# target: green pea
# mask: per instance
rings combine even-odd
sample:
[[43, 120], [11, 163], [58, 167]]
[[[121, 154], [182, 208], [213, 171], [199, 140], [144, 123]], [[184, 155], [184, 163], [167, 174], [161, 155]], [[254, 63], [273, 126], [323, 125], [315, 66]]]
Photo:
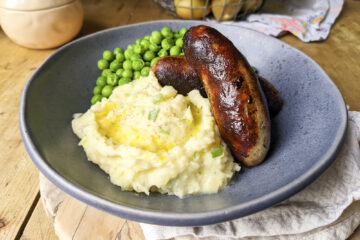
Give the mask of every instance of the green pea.
[[158, 45], [154, 43], [150, 43], [149, 48], [150, 51], [157, 52], [159, 51], [161, 47]]
[[124, 51], [124, 55], [125, 59], [130, 59], [130, 56], [135, 52], [131, 49], [127, 49]]
[[120, 79], [118, 83], [118, 86], [120, 86], [128, 83], [132, 81], [131, 78], [128, 78], [124, 77]]
[[133, 77], [134, 81], [135, 79], [139, 79], [141, 75], [140, 71], [134, 71], [133, 73]]
[[115, 56], [116, 55], [120, 53], [124, 53], [124, 50], [122, 48], [116, 47], [118, 48], [115, 48], [113, 52], [114, 52]]
[[116, 71], [116, 75], [119, 77], [122, 77], [122, 74], [124, 70], [125, 69], [121, 68]]
[[150, 45], [150, 41], [145, 39], [143, 39], [142, 41], [141, 39], [140, 45], [143, 47], [144, 51], [148, 50]]
[[140, 45], [140, 42], [143, 40], [141, 39], [137, 39], [136, 41], [136, 45]]
[[103, 70], [101, 75], [106, 77], [110, 74], [112, 73], [111, 69], [105, 69]]
[[181, 37], [182, 36], [178, 33], [174, 33], [174, 38], [177, 39]]
[[166, 39], [168, 38], [164, 39], [163, 39], [161, 43], [162, 48], [166, 50], [169, 50], [173, 45], [174, 44], [172, 39]]
[[91, 100], [91, 104], [93, 105], [97, 103], [98, 102], [100, 102], [103, 96], [99, 94], [98, 95], [94, 95]]
[[126, 69], [132, 69], [132, 61], [130, 60], [125, 60], [123, 63], [123, 67], [124, 71]]
[[150, 69], [149, 67], [144, 67], [143, 69], [142, 67], [140, 74], [141, 72], [141, 76], [145, 76], [145, 77], [149, 75]]
[[184, 55], [184, 52], [181, 52], [180, 55]]
[[[180, 37], [180, 34], [178, 30], [174, 30], [173, 33], [174, 37], [177, 38]], [[174, 36], [179, 36], [177, 37]]]
[[107, 97], [109, 97], [111, 94], [113, 90], [113, 87], [109, 85], [108, 85], [104, 86], [104, 87], [101, 92], [102, 94], [102, 96]]
[[143, 38], [150, 41], [150, 37], [152, 36], [149, 35], [147, 35]]
[[124, 72], [122, 73], [122, 77], [129, 78], [131, 79], [133, 75], [133, 74], [132, 70], [128, 69], [124, 69]]
[[158, 56], [161, 57], [168, 56], [168, 52], [164, 49], [162, 49], [158, 52]]
[[150, 41], [156, 44], [160, 44], [162, 39], [162, 35], [160, 31], [156, 30], [157, 31], [153, 31], [150, 38]]
[[106, 77], [104, 76], [99, 76], [96, 81], [96, 85], [99, 86], [103, 87], [104, 86], [106, 85]]
[[162, 36], [167, 37], [171, 36], [172, 38], [173, 33], [171, 28], [169, 26], [165, 26], [167, 27], [162, 28], [161, 32]]
[[181, 49], [183, 46], [183, 39], [181, 38], [177, 38], [179, 39], [176, 39], [175, 45], [180, 47]]
[[155, 53], [153, 51], [149, 50], [145, 52], [143, 56], [143, 59], [146, 61], [150, 61], [155, 57]]
[[172, 48], [171, 46], [170, 53], [171, 56], [175, 55], [179, 55], [181, 52], [181, 48], [178, 46], [173, 46]]
[[185, 34], [188, 30], [186, 27], [182, 27], [184, 28], [181, 28], [179, 32], [180, 36], [184, 36]]
[[103, 70], [108, 68], [109, 64], [109, 63], [108, 61], [104, 59], [100, 59], [99, 61], [98, 59], [97, 65], [98, 69]]
[[101, 94], [102, 86], [95, 86], [93, 90], [93, 94], [96, 95], [97, 95]]
[[114, 53], [109, 50], [105, 50], [103, 53], [103, 59], [110, 61], [112, 61], [115, 57]]
[[134, 59], [136, 60], [132, 61], [132, 69], [137, 70], [141, 70], [144, 66], [145, 63], [144, 62], [142, 59]]
[[118, 80], [118, 76], [114, 73], [112, 73], [108, 75], [107, 78], [107, 84], [111, 86], [115, 86], [116, 85]]
[[145, 66], [151, 67], [150, 66], [150, 62], [145, 62]]
[[144, 48], [139, 44], [140, 45], [135, 45], [134, 50], [134, 52], [140, 54], [144, 52]]
[[161, 57], [157, 57], [153, 59], [152, 58], [150, 65], [151, 67], [154, 63], [155, 65], [155, 62]]
[[127, 49], [132, 50], [134, 50], [135, 44], [129, 44], [127, 48]]
[[130, 57], [130, 60], [135, 61], [133, 60], [140, 59], [141, 59], [141, 55], [137, 53], [133, 53]]
[[116, 54], [116, 60], [121, 61], [119, 62], [123, 62], [125, 59], [124, 53], [120, 53]]
[[117, 69], [121, 68], [122, 64], [120, 61], [115, 59], [115, 60], [110, 63], [110, 68], [114, 73]]

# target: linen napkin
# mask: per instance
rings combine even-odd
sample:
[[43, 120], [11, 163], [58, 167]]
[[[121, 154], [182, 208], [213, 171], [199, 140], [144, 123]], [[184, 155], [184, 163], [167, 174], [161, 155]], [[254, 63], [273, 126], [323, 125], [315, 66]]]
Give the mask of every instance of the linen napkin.
[[325, 40], [328, 36], [331, 28], [342, 9], [343, 4], [343, 0], [272, 0], [266, 0], [264, 5], [261, 9], [259, 13], [250, 14], [245, 21], [229, 21], [223, 23], [248, 28], [267, 34], [267, 35], [278, 36], [286, 32], [289, 32], [305, 42]]
[[[359, 146], [360, 136], [360, 112], [349, 111], [348, 128], [344, 144], [333, 164], [314, 182], [304, 189], [290, 198], [274, 206], [249, 216], [227, 222], [214, 225], [198, 227], [170, 227], [146, 224], [140, 223], [146, 240], [174, 239], [179, 240], [193, 240], [197, 239], [206, 240], [276, 240], [340, 240], [348, 238], [351, 234], [360, 224], [360, 150]], [[42, 175], [40, 173], [40, 189], [43, 203], [48, 214], [54, 217], [59, 205], [65, 198], [65, 194]]]
[[349, 111], [348, 128], [344, 144], [333, 164], [314, 182], [304, 189], [290, 198], [274, 206], [249, 216], [227, 222], [214, 225], [197, 227], [170, 227], [145, 224], [141, 224], [145, 236], [147, 240], [169, 239], [174, 238], [177, 240], [187, 239], [218, 240], [276, 240], [317, 240], [321, 239], [332, 240], [339, 240], [348, 238], [360, 223], [360, 150], [359, 146], [360, 136], [360, 112]]

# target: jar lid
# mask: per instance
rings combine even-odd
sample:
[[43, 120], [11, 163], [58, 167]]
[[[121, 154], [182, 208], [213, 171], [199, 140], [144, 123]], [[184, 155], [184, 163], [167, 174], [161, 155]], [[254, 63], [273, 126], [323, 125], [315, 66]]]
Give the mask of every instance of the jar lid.
[[36, 10], [42, 10], [61, 6], [69, 3], [75, 1], [73, 0], [24, 0], [0, 0], [0, 8], [11, 10], [29, 11]]

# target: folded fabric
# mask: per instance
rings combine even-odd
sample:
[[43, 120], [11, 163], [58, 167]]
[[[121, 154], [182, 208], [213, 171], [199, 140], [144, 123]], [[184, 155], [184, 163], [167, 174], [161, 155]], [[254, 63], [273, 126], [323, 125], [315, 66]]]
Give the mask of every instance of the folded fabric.
[[314, 182], [300, 192], [288, 199], [272, 207], [252, 215], [231, 221], [214, 225], [197, 227], [171, 227], [146, 224], [141, 224], [146, 240], [169, 239], [174, 238], [178, 240], [184, 239], [229, 240], [239, 239], [244, 240], [273, 240], [277, 239], [296, 240], [317, 240], [321, 239], [332, 240], [339, 240], [348, 238], [360, 223], [360, 151], [359, 147], [360, 135], [360, 112], [349, 111], [349, 116], [347, 133], [344, 144], [333, 164]]
[[[319, 240], [340, 240], [348, 238], [360, 223], [360, 151], [359, 147], [360, 135], [360, 112], [349, 111], [349, 116], [347, 133], [344, 144], [333, 164], [314, 182], [300, 192], [288, 199], [270, 208], [246, 217], [231, 221], [214, 225], [197, 227], [170, 227], [146, 224], [140, 223], [146, 240], [157, 240], [161, 239], [192, 240], [196, 239], [207, 240], [233, 240], [237, 239], [246, 240]], [[43, 203], [49, 215], [55, 217], [58, 206], [64, 199], [66, 195], [42, 175], [40, 173], [40, 189]]]
[[325, 40], [328, 36], [331, 28], [342, 9], [343, 4], [343, 0], [305, 0], [301, 1], [295, 0], [266, 0], [263, 7], [259, 13], [250, 14], [245, 21], [229, 21], [224, 23], [248, 28], [267, 34], [267, 35], [278, 36], [286, 32], [289, 32], [305, 42]]

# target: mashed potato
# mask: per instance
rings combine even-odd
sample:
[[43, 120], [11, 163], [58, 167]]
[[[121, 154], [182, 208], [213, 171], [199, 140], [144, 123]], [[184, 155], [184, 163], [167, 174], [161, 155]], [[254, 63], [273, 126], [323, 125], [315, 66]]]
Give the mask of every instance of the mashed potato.
[[150, 73], [149, 77], [143, 77], [128, 84], [116, 88], [109, 99], [105, 99], [94, 105], [85, 114], [77, 114], [72, 122], [72, 129], [81, 140], [79, 144], [84, 148], [89, 160], [100, 166], [110, 177], [112, 183], [120, 186], [124, 190], [133, 190], [147, 194], [151, 191], [158, 191], [162, 193], [174, 194], [180, 197], [191, 194], [202, 193], [214, 193], [226, 186], [235, 172], [240, 170], [240, 166], [234, 161], [226, 145], [222, 140], [210, 110], [210, 106], [208, 100], [202, 97], [196, 89], [185, 96], [178, 94], [174, 88], [169, 86], [161, 87], [154, 75]]

